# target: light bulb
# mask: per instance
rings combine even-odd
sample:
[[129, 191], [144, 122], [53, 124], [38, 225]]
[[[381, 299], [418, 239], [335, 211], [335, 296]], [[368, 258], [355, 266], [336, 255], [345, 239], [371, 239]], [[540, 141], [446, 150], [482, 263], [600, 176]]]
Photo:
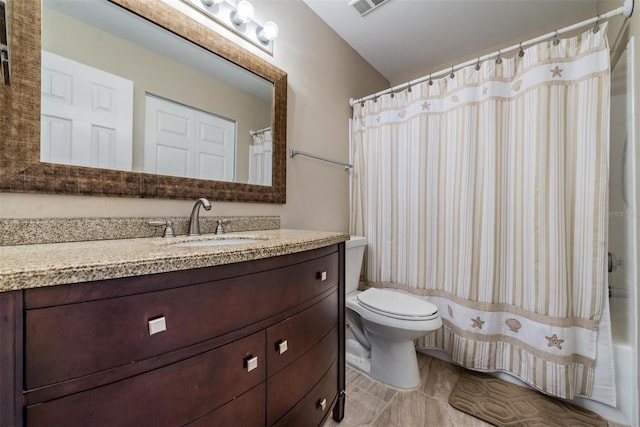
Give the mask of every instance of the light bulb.
[[272, 21], [267, 21], [258, 31], [258, 37], [260, 41], [266, 44], [271, 41], [277, 38], [279, 31], [279, 29], [276, 23]]
[[250, 2], [246, 0], [241, 0], [237, 5], [236, 11], [232, 15], [232, 20], [235, 25], [239, 26], [253, 19], [254, 15], [254, 7]]

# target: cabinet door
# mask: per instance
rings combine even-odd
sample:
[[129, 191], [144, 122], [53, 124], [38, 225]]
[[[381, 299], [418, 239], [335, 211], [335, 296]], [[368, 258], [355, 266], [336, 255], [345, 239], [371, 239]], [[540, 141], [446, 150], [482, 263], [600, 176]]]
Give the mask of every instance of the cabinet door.
[[[26, 412], [26, 425], [97, 426], [183, 425], [205, 415], [259, 384], [265, 381], [265, 333], [262, 331], [222, 347], [162, 368], [91, 390], [27, 407]], [[257, 358], [257, 367], [250, 370], [246, 363], [253, 358]]]

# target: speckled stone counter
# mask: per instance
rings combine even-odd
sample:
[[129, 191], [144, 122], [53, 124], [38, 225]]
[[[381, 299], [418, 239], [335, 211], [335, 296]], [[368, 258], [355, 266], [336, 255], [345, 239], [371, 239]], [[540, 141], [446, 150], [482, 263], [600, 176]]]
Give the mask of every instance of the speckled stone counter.
[[[177, 235], [188, 233], [189, 216], [177, 217], [132, 217], [110, 218], [28, 218], [8, 219], [0, 218], [0, 246], [24, 245], [46, 243], [76, 242], [98, 240], [126, 239], [161, 236], [164, 227], [153, 227], [148, 222], [158, 220], [172, 220], [174, 230]], [[213, 233], [217, 225], [217, 220], [228, 220], [224, 227], [227, 232], [280, 229], [280, 218], [276, 216], [211, 216], [201, 213], [200, 220], [200, 229], [202, 233]]]
[[[349, 240], [349, 235], [344, 233], [279, 229], [271, 230], [238, 232], [217, 236], [212, 234], [193, 237], [162, 238], [158, 237], [26, 245], [0, 247], [0, 292], [6, 291], [150, 274], [220, 265], [284, 255], [318, 248]], [[174, 244], [188, 241], [216, 239], [238, 238], [253, 239], [258, 242], [216, 246], [183, 247]]]

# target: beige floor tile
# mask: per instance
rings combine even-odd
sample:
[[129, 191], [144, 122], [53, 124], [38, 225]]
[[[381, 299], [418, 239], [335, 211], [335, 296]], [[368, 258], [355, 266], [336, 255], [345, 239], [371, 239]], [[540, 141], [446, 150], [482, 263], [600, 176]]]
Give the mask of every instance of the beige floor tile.
[[377, 427], [388, 427], [392, 426], [413, 427], [434, 427], [453, 426], [446, 408], [443, 403], [419, 391], [411, 392], [399, 392], [376, 419], [372, 426]]
[[349, 375], [347, 382], [367, 392], [373, 396], [385, 402], [389, 402], [394, 397], [398, 391], [396, 389], [389, 387], [382, 383], [373, 379], [365, 374], [355, 370], [355, 374]]
[[324, 427], [347, 427], [370, 426], [376, 417], [385, 406], [385, 402], [373, 396], [367, 392], [351, 384], [347, 383], [345, 407], [345, 416], [341, 423], [337, 423], [331, 418], [325, 423]]
[[418, 357], [421, 379], [421, 384], [417, 389], [428, 395], [447, 402], [452, 391], [461, 375], [463, 368], [446, 362], [422, 353], [418, 353]]

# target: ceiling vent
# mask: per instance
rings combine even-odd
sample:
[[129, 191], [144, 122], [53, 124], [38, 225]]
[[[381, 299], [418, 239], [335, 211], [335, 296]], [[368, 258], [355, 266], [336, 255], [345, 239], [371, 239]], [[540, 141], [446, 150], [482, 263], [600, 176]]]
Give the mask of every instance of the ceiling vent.
[[350, 0], [349, 5], [355, 8], [358, 13], [362, 16], [364, 16], [373, 10], [377, 8], [390, 0]]

